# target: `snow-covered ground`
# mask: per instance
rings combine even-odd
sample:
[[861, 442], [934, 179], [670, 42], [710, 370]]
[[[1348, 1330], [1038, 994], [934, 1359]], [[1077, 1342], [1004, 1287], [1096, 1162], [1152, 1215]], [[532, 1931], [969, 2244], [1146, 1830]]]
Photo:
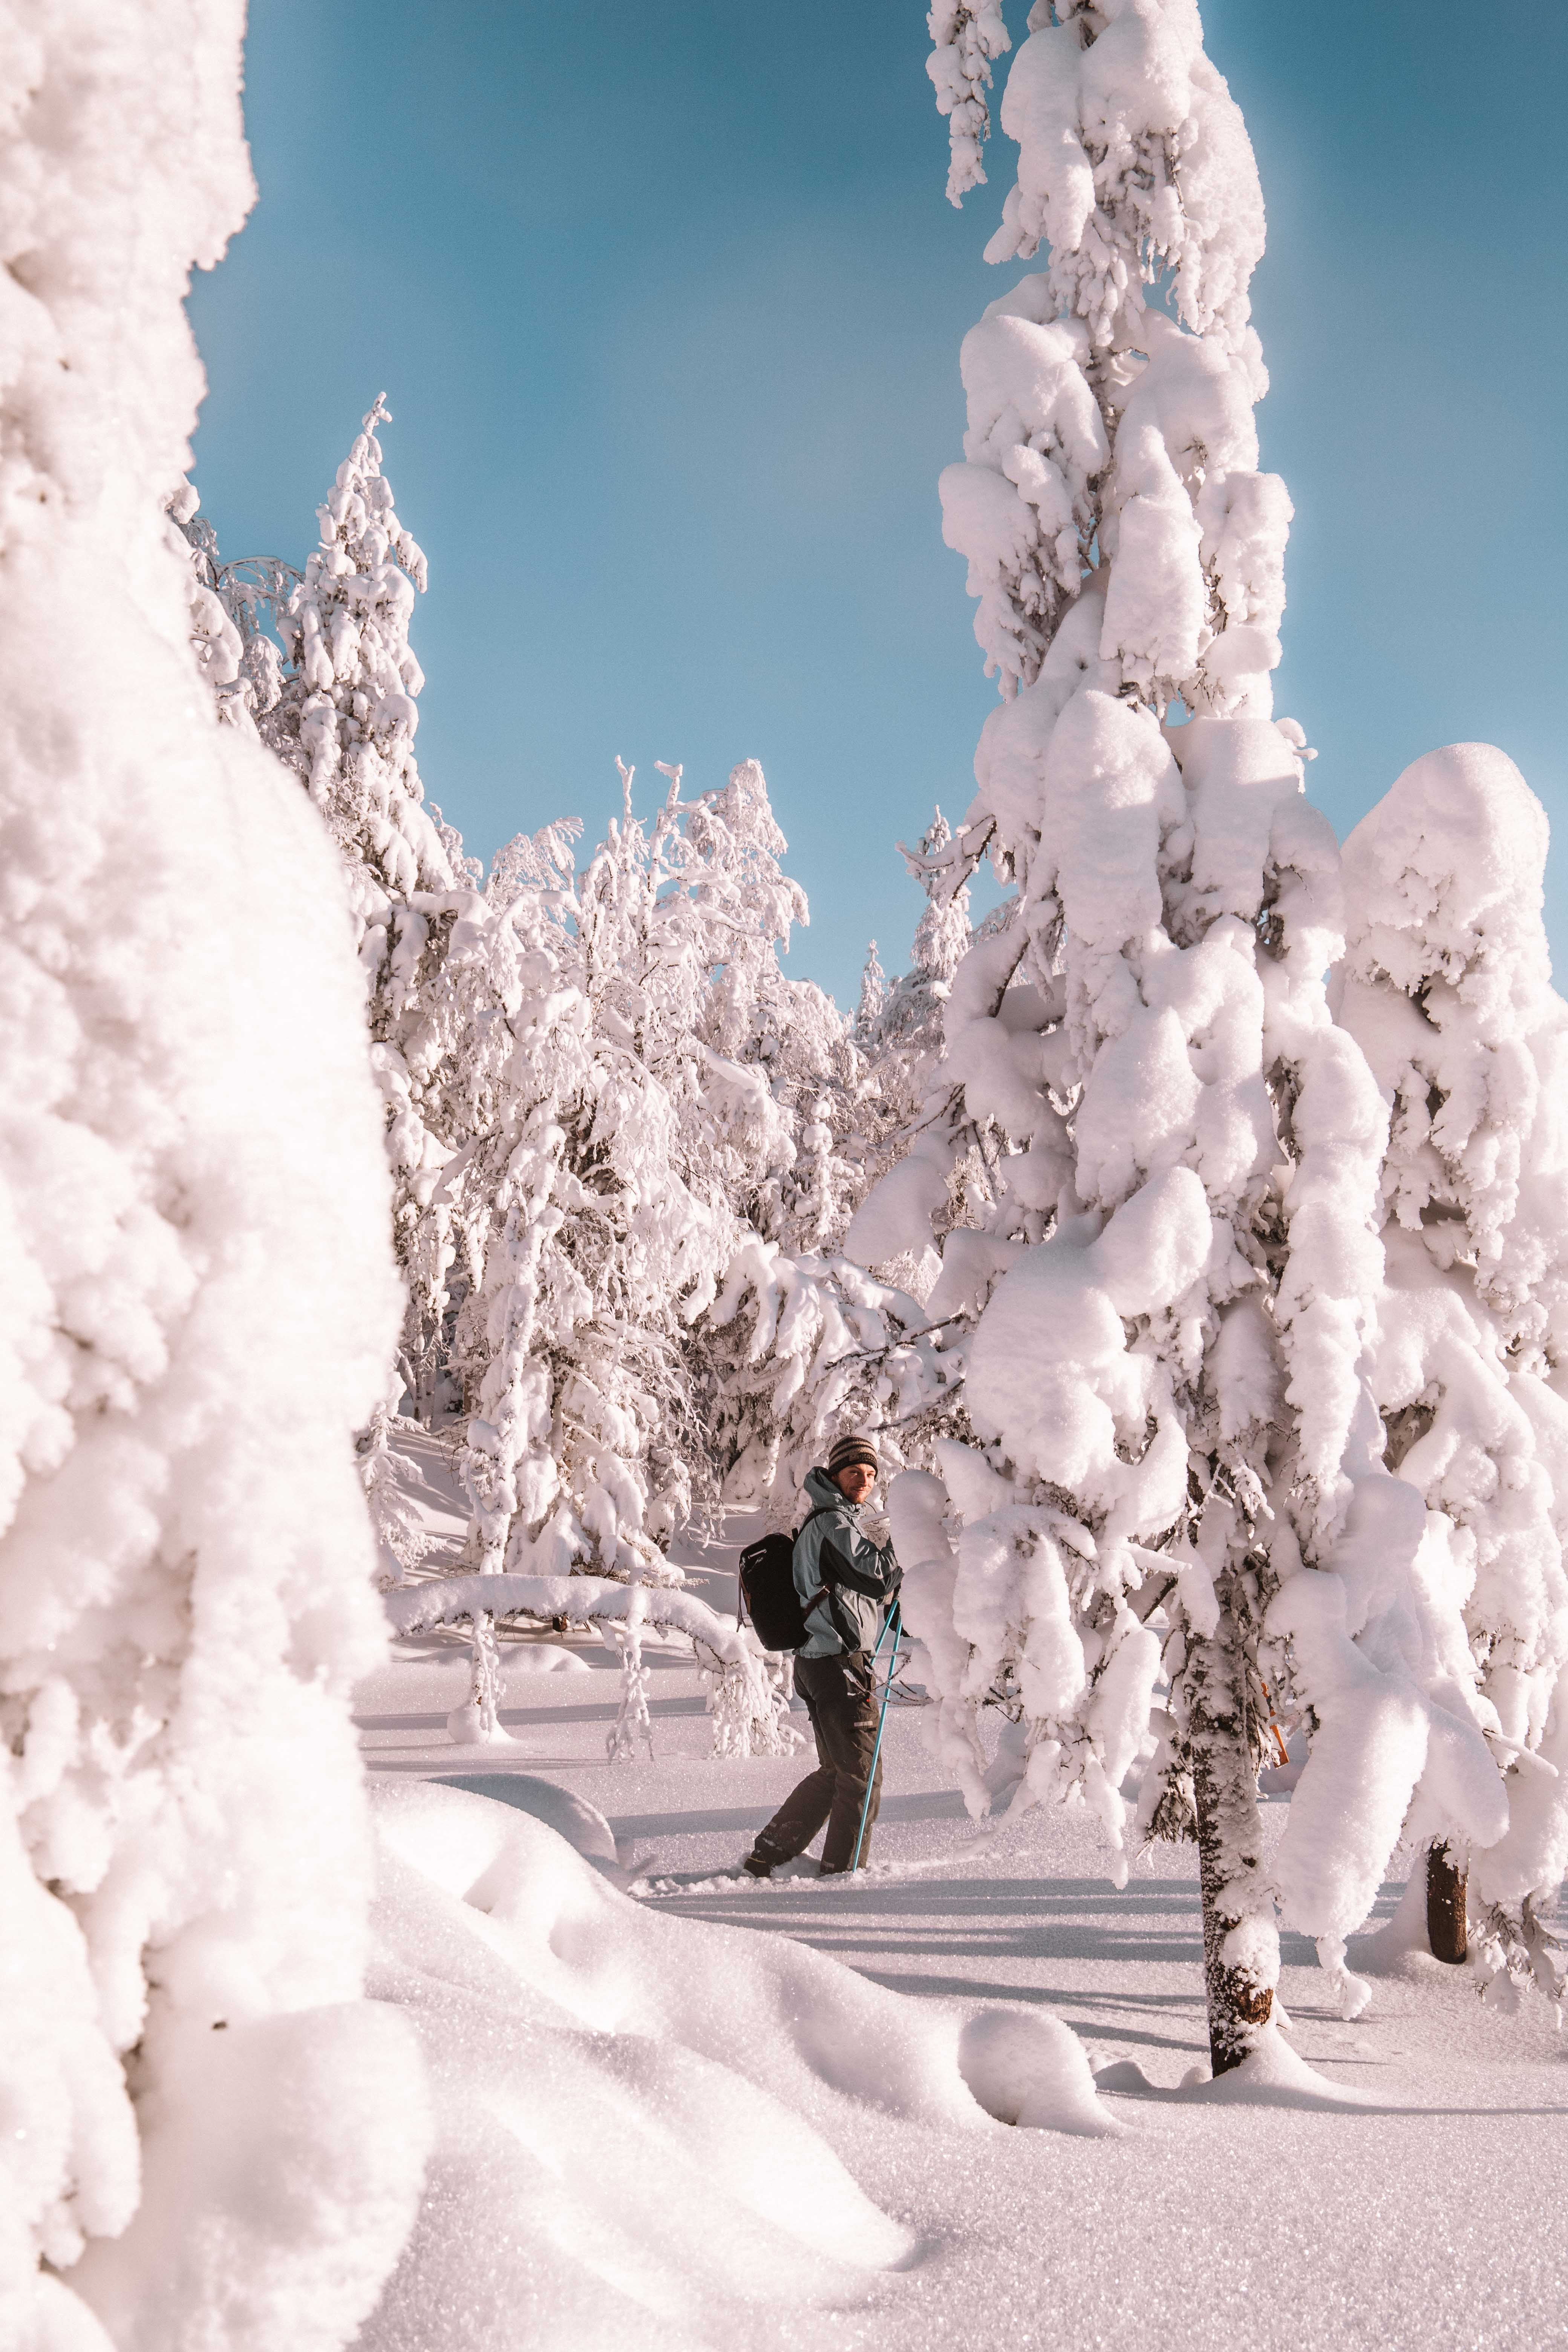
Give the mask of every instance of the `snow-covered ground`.
[[[889, 1712], [887, 1796], [871, 1872], [849, 1884], [816, 1885], [808, 1864], [766, 1886], [723, 1879], [801, 1768], [786, 1759], [710, 1760], [702, 1691], [689, 1654], [650, 1646], [654, 1757], [608, 1765], [620, 1671], [608, 1649], [533, 1636], [505, 1640], [510, 1748], [455, 1748], [444, 1723], [467, 1691], [466, 1645], [442, 1635], [407, 1641], [359, 1694], [359, 1720], [390, 1864], [374, 1990], [405, 2003], [426, 2032], [443, 2137], [420, 2231], [363, 2343], [366, 2352], [502, 2352], [525, 2333], [530, 2345], [1185, 2345], [1501, 2347], [1562, 2341], [1568, 2299], [1568, 2085], [1563, 2046], [1542, 2003], [1508, 2016], [1482, 2007], [1469, 1974], [1411, 1956], [1380, 1977], [1367, 2013], [1342, 2022], [1309, 1944], [1286, 1937], [1282, 1985], [1295, 2053], [1330, 2085], [1183, 2084], [1206, 2059], [1197, 1886], [1191, 1850], [1157, 1849], [1116, 1893], [1095, 1824], [1058, 1809], [978, 1835], [924, 1749], [921, 1708]], [[430, 1778], [544, 1779], [608, 1818], [620, 1864], [584, 1863], [527, 1814], [416, 1786]], [[733, 1606], [733, 1551], [691, 1554], [690, 1583], [716, 1607]], [[1043, 2128], [1009, 2129], [985, 2114], [1033, 2082]], [[1072, 2029], [1100, 2080], [1093, 2097], [1065, 2039], [1042, 2019]]]

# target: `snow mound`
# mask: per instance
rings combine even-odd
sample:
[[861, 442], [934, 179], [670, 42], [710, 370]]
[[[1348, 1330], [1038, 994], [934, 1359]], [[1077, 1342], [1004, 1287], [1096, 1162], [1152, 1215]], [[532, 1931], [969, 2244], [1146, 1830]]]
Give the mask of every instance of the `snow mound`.
[[446, 1783], [387, 1784], [372, 1792], [381, 1847], [372, 1990], [410, 2019], [425, 2045], [437, 2127], [421, 2216], [402, 2262], [360, 2341], [360, 2352], [445, 2352], [510, 2340], [526, 2311], [531, 2348], [626, 2341], [661, 2347], [723, 2341], [739, 2306], [792, 2301], [839, 2309], [897, 2291], [889, 2275], [919, 2258], [919, 2242], [862, 2193], [837, 2151], [862, 2134], [868, 2105], [892, 2121], [991, 2130], [990, 2116], [1078, 2132], [1111, 2129], [1076, 2040], [1055, 2021], [898, 1995], [791, 1941], [658, 1914], [626, 1898], [541, 1819]]
[[483, 1708], [478, 1700], [469, 1698], [449, 1712], [446, 1718], [446, 1731], [454, 1747], [460, 1748], [505, 1748], [521, 1745], [498, 1722], [487, 1725]]
[[619, 1862], [615, 1836], [605, 1817], [586, 1801], [554, 1783], [529, 1774], [503, 1773], [445, 1776], [438, 1785], [458, 1789], [515, 1808], [545, 1823], [589, 1862], [615, 1866]]
[[[581, 1674], [592, 1671], [586, 1660], [574, 1652], [554, 1644], [521, 1644], [508, 1651], [505, 1664], [509, 1678], [516, 1674], [542, 1675], [556, 1673]], [[645, 1636], [645, 1643], [660, 1642], [663, 1638], [658, 1633]]]
[[1297, 2054], [1275, 2026], [1267, 2026], [1245, 2061], [1215, 2080], [1201, 2075], [1195, 2068], [1177, 2087], [1154, 2084], [1133, 2060], [1119, 2061], [1093, 2074], [1095, 2091], [1168, 2101], [1331, 2109], [1363, 2107], [1373, 2104], [1371, 2095], [1321, 2075]]
[[1124, 2128], [1100, 2103], [1088, 2057], [1076, 2035], [1057, 2019], [1014, 2010], [990, 2010], [969, 2019], [959, 2040], [959, 2065], [974, 2099], [1001, 2123], [1027, 2126], [1039, 2126], [1091, 2137], [1108, 2137]]

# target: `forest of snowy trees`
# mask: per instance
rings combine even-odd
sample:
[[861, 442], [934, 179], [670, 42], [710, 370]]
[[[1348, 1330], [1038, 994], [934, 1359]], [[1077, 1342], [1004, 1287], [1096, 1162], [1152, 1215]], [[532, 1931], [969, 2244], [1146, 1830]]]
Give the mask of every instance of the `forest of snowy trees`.
[[[1019, 160], [987, 257], [1014, 270], [962, 347], [967, 432], [940, 492], [997, 694], [966, 812], [889, 809], [928, 901], [907, 956], [870, 957], [852, 1015], [780, 961], [808, 909], [754, 759], [712, 791], [625, 768], [602, 840], [556, 811], [481, 866], [426, 793], [416, 755], [424, 557], [394, 503], [387, 403], [375, 401], [325, 494], [306, 568], [219, 550], [184, 469], [202, 380], [180, 302], [247, 209], [236, 9], [146, 0], [133, 40], [64, 5], [41, 10], [27, 71], [57, 93], [54, 130], [3, 133], [16, 325], [5, 383], [4, 1135], [0, 1647], [8, 1986], [4, 2293], [30, 2347], [348, 2343], [406, 2233], [420, 2179], [418, 2078], [397, 2017], [361, 1997], [367, 1847], [345, 1696], [381, 1640], [382, 1591], [437, 1584], [388, 1465], [411, 1423], [449, 1450], [469, 1515], [458, 1596], [474, 1643], [470, 1731], [495, 1732], [499, 1674], [484, 1580], [592, 1580], [605, 1622], [671, 1623], [733, 1679], [742, 1738], [785, 1739], [778, 1685], [745, 1632], [679, 1598], [671, 1539], [746, 1508], [793, 1526], [803, 1475], [839, 1433], [875, 1432], [939, 1753], [974, 1813], [1068, 1802], [1098, 1816], [1113, 1874], [1150, 1838], [1196, 1842], [1214, 2072], [1239, 2065], [1270, 2030], [1281, 1926], [1310, 1936], [1345, 2016], [1368, 2000], [1345, 1948], [1400, 1855], [1440, 1957], [1477, 1946], [1496, 1993], [1558, 1996], [1563, 1961], [1543, 1920], [1568, 1867], [1568, 1008], [1552, 989], [1542, 914], [1546, 817], [1500, 751], [1461, 744], [1416, 761], [1342, 845], [1309, 800], [1303, 730], [1273, 711], [1291, 501], [1260, 463], [1254, 410], [1268, 383], [1247, 299], [1265, 226], [1251, 145], [1189, 0], [1063, 0], [1034, 7], [999, 104]], [[312, 2227], [278, 2244], [261, 2333], [202, 2332], [242, 2247], [170, 2219], [213, 2153], [205, 2110], [258, 2068], [317, 2085], [332, 2130], [306, 2147], [258, 2130], [234, 2162], [307, 2166], [320, 2200]], [[955, 204], [980, 186], [1003, 10], [939, 0], [929, 20]], [[1282, 1841], [1265, 1863], [1257, 1785], [1289, 1738], [1303, 1759]], [[1004, 898], [976, 928], [967, 885], [987, 859]], [[66, 70], [89, 38], [97, 84]]]

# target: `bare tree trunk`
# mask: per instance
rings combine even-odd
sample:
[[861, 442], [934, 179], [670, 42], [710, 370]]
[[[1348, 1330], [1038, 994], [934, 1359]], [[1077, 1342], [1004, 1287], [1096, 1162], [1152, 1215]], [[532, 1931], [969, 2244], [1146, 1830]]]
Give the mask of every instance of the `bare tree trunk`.
[[1192, 1764], [1198, 1841], [1206, 1996], [1213, 2076], [1235, 2068], [1249, 2054], [1271, 2016], [1279, 1958], [1273, 1907], [1260, 1868], [1261, 1823], [1246, 1719], [1243, 1658], [1235, 1622], [1226, 1611], [1209, 1640], [1190, 1636], [1186, 1665], [1187, 1735]]
[[1429, 1947], [1434, 1958], [1455, 1966], [1466, 1961], [1468, 1947], [1467, 1913], [1468, 1871], [1455, 1864], [1446, 1844], [1432, 1844], [1427, 1853], [1426, 1915]]

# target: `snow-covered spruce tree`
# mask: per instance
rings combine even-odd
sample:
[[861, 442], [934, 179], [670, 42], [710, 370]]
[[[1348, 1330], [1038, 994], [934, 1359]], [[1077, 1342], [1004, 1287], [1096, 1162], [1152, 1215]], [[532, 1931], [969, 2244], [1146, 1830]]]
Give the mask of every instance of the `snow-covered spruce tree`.
[[[786, 979], [775, 963], [763, 976], [741, 1035], [729, 1032], [733, 1050], [718, 1057], [712, 1070], [716, 1103], [731, 1100], [733, 1137], [726, 1164], [726, 1195], [747, 1228], [800, 1255], [834, 1251], [864, 1187], [856, 1148], [865, 1068], [850, 1039], [848, 1025], [831, 998], [813, 982]], [[743, 1074], [745, 1091], [737, 1094], [738, 1074]]]
[[887, 977], [879, 957], [877, 940], [869, 940], [854, 1024], [853, 1040], [858, 1049], [864, 1052], [873, 1037], [887, 993]]
[[470, 1408], [465, 1467], [473, 1510], [470, 1549], [481, 1573], [500, 1572], [516, 1524], [531, 1538], [550, 1517], [562, 1490], [555, 1405], [556, 1376], [590, 1297], [564, 1251], [556, 1268], [544, 1253], [572, 1211], [580, 1207], [583, 1187], [568, 1164], [568, 1124], [595, 1092], [589, 1013], [568, 920], [576, 912], [571, 835], [562, 827], [513, 841], [497, 860], [486, 889], [496, 920], [490, 940], [492, 990], [504, 1024], [486, 1024], [482, 1042], [500, 1052], [493, 1117], [467, 1171], [459, 1218], [473, 1285], [458, 1326], [458, 1354]]
[[371, 409], [319, 514], [320, 543], [277, 621], [289, 667], [276, 705], [258, 716], [262, 740], [299, 774], [342, 852], [367, 998], [373, 1066], [382, 1090], [395, 1191], [392, 1225], [408, 1293], [404, 1372], [424, 1417], [432, 1413], [453, 1248], [445, 1169], [469, 1136], [452, 1129], [433, 1097], [437, 1071], [451, 1065], [458, 1019], [444, 968], [451, 931], [476, 898], [479, 871], [461, 861], [460, 845], [426, 805], [413, 747], [423, 675], [407, 635], [415, 598], [426, 585], [426, 557], [397, 518], [376, 427], [390, 419], [384, 394]]
[[[1329, 1016], [1322, 975], [1340, 948], [1338, 853], [1331, 830], [1303, 801], [1300, 730], [1270, 718], [1289, 504], [1279, 481], [1258, 471], [1253, 405], [1266, 386], [1247, 289], [1263, 243], [1263, 209], [1247, 136], [1186, 0], [1037, 7], [1002, 105], [1021, 154], [990, 259], [1050, 249], [1048, 266], [995, 302], [964, 341], [965, 459], [942, 478], [945, 536], [967, 559], [979, 640], [1003, 691], [975, 761], [979, 791], [951, 865], [961, 878], [987, 846], [1016, 898], [959, 967], [946, 1010], [949, 1117], [920, 1138], [928, 1202], [938, 1206], [966, 1122], [998, 1139], [960, 1288], [982, 1287], [1026, 1239], [984, 1309], [970, 1350], [965, 1401], [978, 1446], [938, 1445], [939, 1476], [910, 1475], [893, 1489], [911, 1622], [925, 1635], [942, 1695], [942, 1734], [973, 1805], [990, 1802], [975, 1717], [1000, 1681], [1026, 1722], [1024, 1800], [1078, 1792], [1121, 1844], [1123, 1777], [1153, 1724], [1160, 1748], [1144, 1781], [1142, 1826], [1198, 1842], [1211, 2051], [1216, 2073], [1242, 2061], [1269, 2022], [1278, 1964], [1275, 1892], [1263, 1867], [1255, 1782], [1271, 1705], [1264, 1685], [1285, 1675], [1317, 1728], [1276, 1872], [1288, 1913], [1339, 1969], [1432, 1751], [1462, 1781], [1477, 1834], [1499, 1833], [1502, 1793], [1479, 1735], [1375, 1650], [1421, 1533], [1376, 1458], [1381, 1433], [1363, 1372], [1382, 1264], [1374, 1230], [1384, 1112], [1363, 1055]], [[1383, 1556], [1381, 1583], [1335, 1573], [1350, 1535]], [[1152, 1708], [1163, 1654], [1170, 1707]]]
[[1509, 1834], [1489, 1848], [1470, 1850], [1466, 1823], [1432, 1806], [1405, 1825], [1416, 1856], [1428, 1845], [1426, 1913], [1438, 1957], [1465, 1957], [1467, 1869], [1480, 1933], [1482, 1965], [1558, 1990], [1562, 1965], [1542, 1923], [1568, 1864], [1568, 1694], [1559, 1686], [1568, 1645], [1568, 1586], [1562, 1549], [1568, 1525], [1568, 1409], [1561, 1394], [1568, 1360], [1568, 1006], [1552, 988], [1542, 910], [1548, 819], [1510, 760], [1490, 746], [1466, 744], [1426, 755], [1410, 767], [1346, 842], [1347, 946], [1339, 974], [1339, 1018], [1361, 1045], [1393, 1110], [1383, 1185], [1387, 1281], [1373, 1385], [1389, 1432], [1388, 1462], [1428, 1505], [1427, 1577], [1461, 1607], [1469, 1643], [1455, 1643], [1447, 1666], [1453, 1705], [1484, 1721], [1509, 1766]]
[[835, 1246], [858, 1196], [859, 1177], [845, 1155], [854, 1123], [859, 1073], [847, 1022], [816, 983], [787, 978], [781, 965], [794, 925], [809, 921], [806, 896], [781, 867], [787, 844], [773, 815], [761, 763], [748, 759], [733, 770], [725, 787], [691, 803], [683, 820], [689, 895], [700, 953], [711, 958], [700, 1033], [708, 1055], [697, 1078], [708, 1095], [724, 1197], [747, 1227], [796, 1253], [819, 1253]]
[[397, 1319], [383, 1165], [337, 866], [311, 810], [242, 730], [220, 726], [191, 653], [188, 576], [163, 509], [184, 468], [202, 379], [182, 305], [192, 259], [214, 263], [252, 196], [238, 111], [241, 9], [220, 0], [137, 0], [112, 11], [35, 0], [4, 14], [13, 97], [0, 137], [8, 326], [0, 386], [0, 1908], [6, 1964], [0, 2070], [0, 2343], [151, 2352], [220, 2342], [231, 2352], [334, 2352], [356, 2336], [412, 2222], [422, 2166], [422, 2083], [415, 2047], [388, 2009], [361, 2000], [371, 1857], [347, 1696], [383, 1639], [350, 1432], [370, 1413]]

